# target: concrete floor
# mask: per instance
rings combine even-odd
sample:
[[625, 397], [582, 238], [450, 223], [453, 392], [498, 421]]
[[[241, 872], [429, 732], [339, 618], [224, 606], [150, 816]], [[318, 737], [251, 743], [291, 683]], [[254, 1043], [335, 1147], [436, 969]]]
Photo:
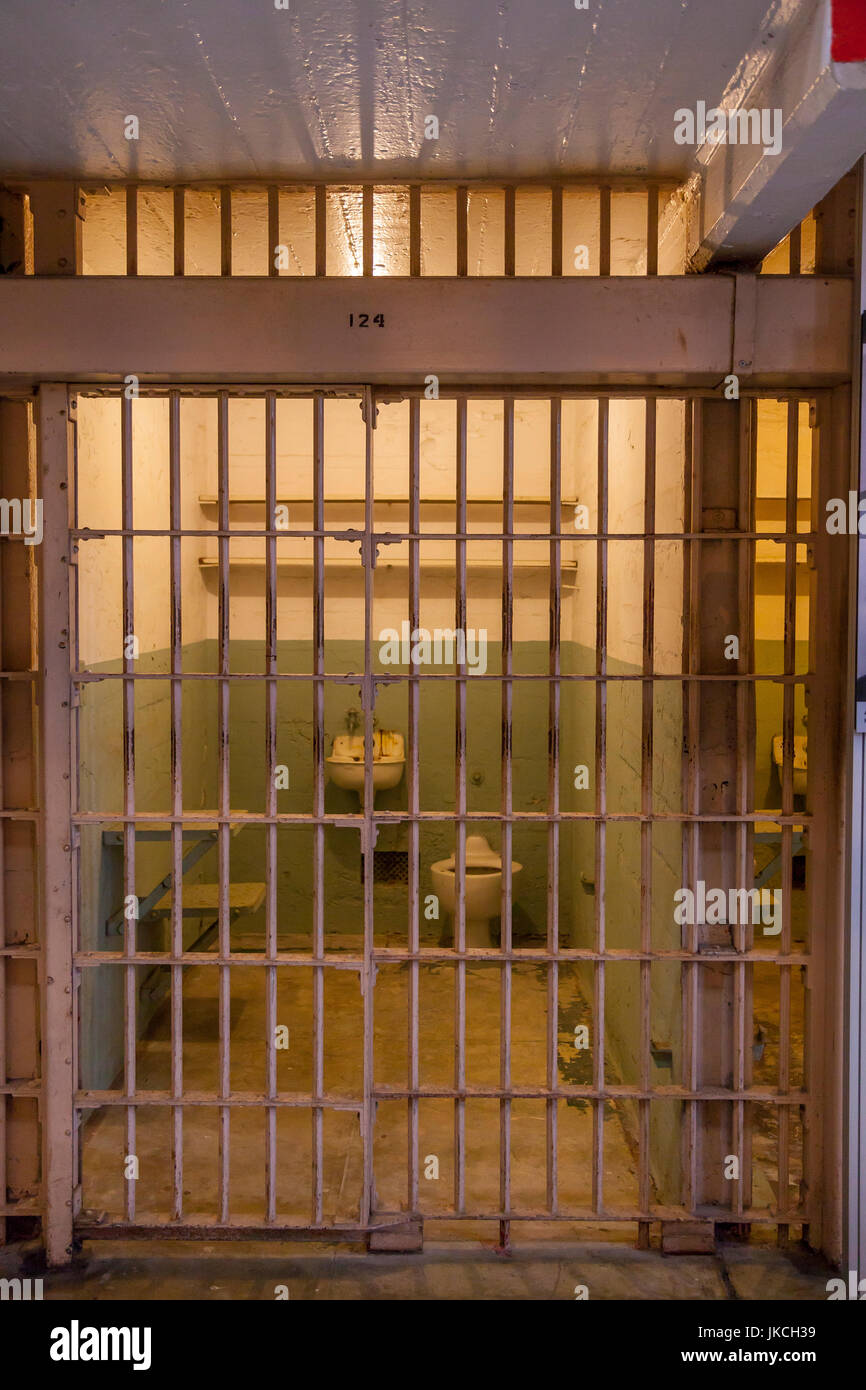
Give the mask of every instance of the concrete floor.
[[[526, 1245], [505, 1259], [474, 1240], [465, 1244], [428, 1244], [421, 1255], [370, 1254], [353, 1247], [197, 1243], [182, 1250], [169, 1242], [88, 1244], [75, 1267], [44, 1276], [44, 1297], [50, 1300], [272, 1300], [286, 1295], [295, 1300], [573, 1301], [576, 1287], [585, 1284], [590, 1300], [675, 1300], [716, 1301], [746, 1299], [774, 1301], [827, 1300], [826, 1283], [832, 1272], [816, 1257], [796, 1246], [784, 1251], [768, 1246], [721, 1245], [716, 1256], [664, 1256], [656, 1250], [640, 1251], [612, 1242]], [[21, 1269], [21, 1255], [11, 1251], [0, 1259], [0, 1276], [11, 1276]]]

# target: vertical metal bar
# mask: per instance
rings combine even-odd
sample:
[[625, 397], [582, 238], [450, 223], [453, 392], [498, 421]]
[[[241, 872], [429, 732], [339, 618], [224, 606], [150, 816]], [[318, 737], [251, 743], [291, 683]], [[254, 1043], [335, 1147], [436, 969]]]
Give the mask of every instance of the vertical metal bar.
[[277, 248], [280, 242], [279, 193], [279, 188], [275, 185], [269, 185], [267, 190], [268, 208], [268, 275], [272, 277], [279, 277]]
[[561, 278], [563, 266], [563, 187], [557, 184], [551, 188], [552, 207], [551, 212], [551, 276]]
[[599, 211], [599, 276], [609, 276], [611, 272], [611, 187], [603, 184], [599, 191], [600, 198]]
[[507, 278], [515, 276], [516, 252], [515, 238], [516, 234], [516, 188], [512, 185], [507, 185], [505, 189], [504, 210], [504, 273]]
[[173, 191], [173, 244], [174, 276], [181, 277], [185, 275], [185, 188], [176, 186]]
[[373, 390], [368, 385], [364, 393], [365, 449], [365, 533], [363, 546], [365, 607], [364, 612], [364, 683], [363, 687], [364, 741], [364, 803], [361, 833], [364, 862], [363, 904], [364, 922], [363, 1007], [364, 1029], [363, 1054], [363, 1108], [362, 1121], [363, 1177], [361, 1221], [365, 1226], [371, 1217], [373, 1196], [373, 1139], [374, 1107], [372, 1094], [374, 1075], [374, 994], [375, 970], [373, 962], [374, 938], [374, 850], [376, 835], [374, 812], [373, 771], [375, 683], [372, 672], [375, 537], [373, 431], [377, 408]]
[[41, 385], [38, 394], [38, 495], [42, 498], [44, 540], [37, 569], [39, 628], [39, 778], [41, 855], [40, 902], [44, 958], [42, 1059], [44, 1240], [49, 1265], [67, 1264], [72, 1253], [74, 1162], [75, 1029], [73, 999], [73, 925], [69, 780], [62, 777], [62, 770], [72, 771], [71, 729], [68, 717], [70, 702], [70, 655], [63, 629], [68, 623], [70, 589], [69, 542], [69, 405], [65, 385]]
[[232, 275], [232, 194], [230, 186], [225, 185], [220, 188], [220, 230], [221, 252], [221, 276], [226, 277]]
[[457, 277], [465, 277], [468, 273], [468, 187], [464, 185], [459, 185], [456, 190], [456, 204], [457, 260]]
[[[747, 1029], [751, 1014], [751, 967], [742, 959], [734, 964], [734, 1041], [733, 1076], [735, 1089], [742, 1092], [748, 1084], [750, 1074]], [[738, 816], [744, 816], [751, 810], [749, 753], [751, 745], [750, 703], [752, 694], [749, 683], [737, 681], [736, 807]], [[737, 546], [738, 590], [738, 628], [740, 636], [740, 660], [737, 673], [753, 671], [753, 605], [750, 542], [739, 542]], [[744, 398], [739, 407], [740, 420], [738, 462], [739, 471], [738, 530], [753, 530], [752, 401]], [[732, 1128], [733, 1147], [738, 1160], [739, 1178], [732, 1187], [732, 1204], [738, 1217], [743, 1213], [745, 1193], [749, 1190], [745, 1101], [733, 1103]], [[754, 860], [748, 821], [739, 819], [736, 830], [737, 880], [745, 888], [751, 888], [754, 876]], [[734, 945], [738, 955], [752, 949], [753, 935], [750, 922], [739, 920], [732, 927]]]
[[[687, 402], [686, 429], [687, 486], [688, 490], [686, 524], [691, 535], [700, 530], [702, 510], [702, 473], [698, 464], [703, 448], [703, 412], [700, 397]], [[699, 963], [690, 959], [685, 965], [683, 1038], [685, 1085], [693, 1092], [698, 1089], [699, 1065]], [[686, 681], [686, 718], [685, 801], [688, 815], [695, 816], [699, 808], [700, 685], [692, 679]], [[701, 606], [699, 541], [686, 541], [687, 569], [687, 669], [690, 677], [695, 675], [699, 661]], [[685, 1205], [691, 1214], [696, 1212], [699, 1101], [688, 1100], [686, 1109]], [[684, 838], [685, 883], [696, 892], [700, 844], [700, 826], [695, 820], [688, 824]], [[697, 955], [698, 937], [697, 914], [691, 914], [696, 921], [687, 925], [685, 947], [692, 956]]]
[[[133, 817], [135, 813], [135, 640], [133, 510], [133, 479], [132, 400], [125, 395], [121, 400], [122, 503], [122, 625], [124, 647], [123, 658], [123, 754], [124, 816]], [[135, 965], [127, 965], [124, 969], [124, 1072], [126, 1097], [133, 1097], [136, 1090], [137, 1007]], [[127, 956], [135, 955], [137, 947], [137, 909], [135, 859], [135, 823], [128, 820], [124, 823], [124, 899], [126, 905], [135, 904], [134, 911], [127, 911], [124, 924], [124, 951]], [[126, 1158], [136, 1155], [136, 1108], [130, 1104], [126, 1109]], [[128, 1223], [135, 1220], [135, 1177], [125, 1177], [125, 1213]]]
[[[606, 949], [606, 829], [607, 641], [608, 565], [608, 483], [609, 399], [601, 398], [598, 404], [598, 539], [597, 546], [596, 601], [597, 611], [596, 642], [596, 805], [595, 864], [595, 950], [602, 957]], [[605, 1088], [605, 964], [603, 958], [595, 962], [594, 988], [595, 1044], [593, 1052], [594, 1070], [594, 1086], [599, 1095], [593, 1104], [593, 1153], [592, 1198], [593, 1210], [598, 1213], [603, 1208], [604, 1114], [605, 1101], [601, 1097]]]
[[[465, 859], [467, 798], [466, 787], [466, 664], [457, 662], [455, 688], [456, 705], [455, 732], [455, 786], [456, 824], [454, 945], [458, 957], [455, 978], [455, 1088], [458, 1093], [455, 1103], [455, 1208], [458, 1213], [465, 1211], [465, 1112], [466, 984]], [[465, 632], [467, 611], [467, 399], [462, 395], [457, 401], [456, 512], [456, 579], [455, 630]]]
[[[648, 1093], [651, 1086], [651, 973], [652, 933], [652, 839], [654, 728], [654, 630], [655, 516], [657, 408], [655, 399], [649, 396], [645, 401], [644, 536], [643, 555], [643, 608], [641, 806], [642, 819], [640, 827], [641, 874], [640, 1053], [641, 1089]], [[638, 1150], [639, 1172], [639, 1207], [644, 1214], [649, 1212], [651, 1197], [651, 1126], [650, 1099], [638, 1102], [639, 1122]], [[639, 1237], [640, 1248], [649, 1248], [649, 1220], [641, 1223]]]
[[[548, 816], [547, 921], [547, 950], [550, 957], [547, 966], [547, 1088], [551, 1093], [557, 1089], [559, 1076], [558, 1057], [558, 1004], [559, 894], [560, 825], [557, 819], [560, 807], [559, 781], [560, 769], [561, 655], [561, 619], [562, 597], [561, 566], [561, 511], [562, 403], [561, 398], [552, 398], [550, 404], [550, 542], [549, 553], [550, 579], [548, 761]], [[551, 1095], [546, 1102], [546, 1147], [547, 1153], [546, 1200], [548, 1212], [555, 1215], [558, 1205], [558, 1101]]]
[[410, 277], [417, 277], [421, 276], [421, 250], [422, 240], [421, 217], [421, 185], [414, 184], [409, 187], [409, 238], [410, 260]]
[[[513, 741], [513, 621], [514, 525], [514, 398], [509, 396], [504, 400], [503, 419], [502, 664], [502, 726], [501, 741], [502, 763], [501, 804], [503, 817], [502, 830], [502, 885], [501, 950], [506, 958], [501, 967], [501, 1019], [500, 1026], [501, 1064], [500, 1085], [503, 1092], [510, 1092], [512, 1081], [511, 1055], [512, 1041], [512, 845], [513, 777], [512, 747]], [[511, 1136], [512, 1102], [507, 1093], [500, 1101], [500, 1207], [507, 1225], [501, 1233], [500, 1244], [507, 1245], [509, 1236], [507, 1220], [511, 1205]]]
[[[799, 401], [793, 400], [788, 402], [787, 419], [786, 501], [785, 531], [790, 535], [798, 530]], [[796, 671], [796, 542], [787, 541], [785, 547], [784, 631], [784, 674], [792, 678]], [[794, 809], [794, 749], [795, 687], [788, 679], [783, 686], [783, 735], [782, 814], [791, 815]], [[780, 970], [780, 1024], [778, 1088], [782, 1096], [790, 1091], [791, 1036], [791, 965], [781, 965]], [[792, 948], [791, 904], [793, 881], [793, 826], [785, 823], [782, 827], [782, 928], [779, 945], [783, 956], [789, 955]], [[790, 1167], [790, 1106], [778, 1106], [778, 1143], [779, 1206], [785, 1211], [789, 1205]], [[787, 1237], [787, 1225], [779, 1228], [780, 1240]], [[797, 231], [798, 268], [799, 273], [799, 225]], [[792, 232], [792, 256], [794, 240]]]
[[370, 184], [364, 184], [362, 191], [362, 272], [364, 276], [372, 276], [374, 267], [374, 187]]
[[[227, 1101], [230, 1091], [230, 966], [225, 963], [231, 952], [229, 887], [230, 883], [230, 820], [229, 715], [230, 686], [228, 678], [230, 670], [229, 511], [229, 404], [227, 391], [219, 391], [218, 398], [218, 511], [220, 537], [218, 541], [218, 705], [219, 889], [218, 893], [219, 983], [219, 1096]], [[227, 1223], [229, 1216], [230, 1144], [230, 1108], [227, 1104], [219, 1106], [219, 1220]]]
[[[802, 224], [798, 223], [789, 234], [789, 275], [801, 275], [801, 268]], [[788, 1106], [783, 1108], [787, 1110]]]
[[[183, 684], [180, 678], [182, 671], [182, 579], [180, 421], [180, 393], [174, 389], [169, 396], [170, 553], [171, 665], [171, 744], [172, 816], [177, 817], [183, 814], [183, 765], [182, 742]], [[180, 1100], [183, 1092], [183, 966], [174, 963], [171, 967], [171, 1086], [173, 1099]], [[171, 954], [178, 962], [183, 952], [182, 887], [183, 871], [182, 867], [183, 847], [181, 823], [173, 822], [171, 829], [172, 879]], [[183, 1106], [174, 1105], [172, 1111], [173, 1218], [179, 1222], [183, 1214]]]
[[[265, 733], [267, 774], [266, 813], [270, 818], [277, 814], [276, 776], [277, 758], [277, 605], [276, 468], [276, 394], [271, 391], [266, 394], [265, 451], [266, 476], [265, 481], [267, 531], [265, 543], [266, 555], [266, 641], [265, 666], [267, 676]], [[266, 954], [270, 962], [277, 958], [277, 825], [271, 820], [266, 829]], [[276, 1029], [277, 1025], [277, 969], [275, 964], [267, 964], [266, 972], [267, 1093], [272, 1099], [277, 1093]], [[277, 1173], [276, 1108], [269, 1105], [266, 1109], [266, 1221], [272, 1224], [276, 1218], [276, 1185]]]
[[[408, 685], [408, 732], [410, 751], [408, 775], [409, 849], [408, 918], [409, 982], [408, 1016], [409, 1020], [409, 1086], [411, 1093], [408, 1109], [408, 1207], [412, 1213], [418, 1209], [419, 1107], [417, 1092], [419, 1085], [419, 963], [417, 957], [420, 946], [419, 917], [420, 848], [419, 841], [419, 700], [418, 663], [412, 660]], [[417, 630], [420, 622], [420, 495], [420, 399], [414, 396], [409, 403], [409, 528], [412, 539], [409, 543], [409, 615], [410, 633]]]
[[646, 273], [649, 278], [658, 275], [658, 253], [659, 201], [659, 187], [651, 182], [647, 188], [647, 246]]
[[138, 189], [136, 185], [129, 185], [126, 189], [126, 203], [125, 207], [126, 219], [126, 276], [135, 277], [138, 273], [138, 222], [137, 218], [138, 202]]
[[327, 273], [327, 190], [324, 185], [320, 184], [315, 187], [315, 271], [316, 277], [324, 277]]
[[[314, 679], [314, 792], [313, 807], [316, 820], [314, 831], [313, 893], [313, 953], [316, 961], [324, 961], [324, 825], [321, 820], [324, 814], [325, 765], [324, 696], [324, 485], [324, 396], [318, 392], [313, 399], [313, 525], [315, 533], [313, 544], [314, 581], [313, 612]], [[323, 966], [318, 964], [313, 967], [313, 1090], [314, 1104], [312, 1113], [313, 1133], [313, 1220], [316, 1225], [323, 1223], [323, 1112], [322, 1108], [324, 1051]]]

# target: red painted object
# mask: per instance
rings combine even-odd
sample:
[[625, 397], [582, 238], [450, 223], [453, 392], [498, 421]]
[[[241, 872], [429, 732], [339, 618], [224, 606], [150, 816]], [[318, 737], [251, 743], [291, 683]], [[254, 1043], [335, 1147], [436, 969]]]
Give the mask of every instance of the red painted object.
[[832, 34], [831, 57], [834, 62], [866, 62], [866, 0], [832, 0]]

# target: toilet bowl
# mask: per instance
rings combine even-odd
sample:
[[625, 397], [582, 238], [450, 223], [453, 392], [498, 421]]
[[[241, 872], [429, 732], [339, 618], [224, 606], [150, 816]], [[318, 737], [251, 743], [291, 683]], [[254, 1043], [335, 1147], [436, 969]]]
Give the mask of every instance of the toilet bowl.
[[[793, 735], [793, 794], [802, 796], [806, 795], [807, 787], [807, 736]], [[778, 769], [780, 782], [783, 776], [783, 759], [784, 745], [783, 734], [773, 736], [772, 747], [773, 761]]]
[[[467, 836], [465, 846], [465, 938], [467, 947], [488, 947], [495, 945], [492, 934], [492, 920], [499, 916], [501, 908], [502, 861], [482, 835]], [[456, 887], [455, 854], [431, 865], [431, 874], [434, 890], [449, 917], [453, 919], [456, 915]], [[512, 860], [512, 878], [522, 870], [522, 864]]]

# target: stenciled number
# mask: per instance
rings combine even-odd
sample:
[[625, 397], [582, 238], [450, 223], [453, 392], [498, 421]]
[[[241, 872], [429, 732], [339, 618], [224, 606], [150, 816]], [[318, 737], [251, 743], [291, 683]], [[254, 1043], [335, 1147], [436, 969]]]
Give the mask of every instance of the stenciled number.
[[[357, 316], [357, 324], [355, 323], [356, 315], [353, 313], [349, 313], [349, 326], [357, 326], [361, 328], [366, 327], [370, 325], [370, 315], [367, 313], [359, 313]], [[383, 313], [374, 314], [372, 322], [381, 327], [385, 327], [385, 319]]]

